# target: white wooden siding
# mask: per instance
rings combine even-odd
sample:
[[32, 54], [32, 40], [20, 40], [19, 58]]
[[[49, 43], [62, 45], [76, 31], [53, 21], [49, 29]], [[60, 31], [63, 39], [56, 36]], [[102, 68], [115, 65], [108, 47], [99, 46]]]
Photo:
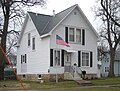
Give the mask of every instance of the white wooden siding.
[[[82, 70], [86, 70], [88, 72], [86, 73], [94, 74], [92, 73], [96, 74], [97, 72], [97, 37], [86, 21], [81, 14], [76, 8], [57, 28], [53, 31], [51, 36], [41, 39], [35, 27], [30, 19], [29, 19], [27, 23], [21, 40], [20, 47], [18, 48], [17, 65], [18, 69], [17, 70], [18, 74], [46, 74], [48, 73], [48, 69], [50, 69], [50, 73], [54, 73], [58, 72], [60, 73], [64, 73], [64, 67], [58, 67], [56, 72], [56, 68], [52, 67], [50, 67], [50, 48], [54, 49], [56, 48], [68, 50], [74, 50], [77, 52], [75, 52], [71, 54], [72, 60], [72, 66], [74, 63], [78, 63], [78, 53], [77, 51], [86, 50], [87, 51], [92, 51], [93, 53], [93, 67], [81, 67]], [[85, 30], [85, 46], [84, 46], [81, 44], [74, 43], [70, 44], [70, 47], [68, 47], [61, 45], [57, 45], [56, 42], [56, 34], [57, 34], [63, 38], [64, 41], [65, 37], [65, 27], [67, 26], [71, 26], [79, 28], [84, 28]], [[27, 54], [27, 70], [28, 71], [21, 73], [21, 60], [20, 56], [26, 54]], [[35, 36], [36, 46], [36, 47], [34, 51], [32, 49], [32, 44], [31, 44], [29, 48], [27, 43], [28, 33], [31, 33], [31, 38]], [[76, 12], [76, 15], [74, 15], [74, 12]], [[31, 39], [31, 43], [32, 43], [32, 39]]]
[[[51, 48], [55, 48], [72, 50], [79, 51], [77, 50], [81, 51], [79, 50], [84, 51], [84, 50], [87, 51], [92, 51], [93, 53], [93, 67], [81, 67], [82, 70], [86, 70], [88, 74], [89, 73], [96, 74], [97, 72], [97, 62], [98, 64], [97, 59], [97, 37], [93, 31], [93, 29], [92, 31], [88, 24], [83, 17], [77, 9], [75, 9], [59, 26], [55, 29], [56, 30], [52, 32], [51, 40], [50, 43], [51, 43], [50, 46]], [[57, 45], [55, 41], [56, 41], [56, 36], [55, 38], [56, 34], [57, 34], [63, 38], [64, 40], [65, 38], [65, 28], [66, 26], [71, 27], [81, 28], [85, 29], [85, 46], [81, 45], [83, 44], [72, 43], [71, 42], [70, 47], [68, 47], [61, 45]], [[74, 53], [72, 53], [72, 66], [74, 63], [78, 63], [78, 52]], [[61, 71], [64, 72], [64, 69], [63, 71], [61, 67]], [[74, 12], [76, 12], [76, 15], [74, 15]]]
[[[41, 40], [39, 35], [31, 20], [29, 19], [26, 25], [21, 41], [20, 46], [18, 49], [17, 62], [17, 69], [18, 67], [17, 73], [20, 74], [46, 74], [48, 72], [49, 64], [49, 57], [50, 59], [49, 55], [50, 51], [49, 53], [49, 38], [45, 38]], [[24, 70], [20, 67], [22, 66], [21, 63], [21, 55], [25, 55], [23, 54], [27, 54], [27, 70], [25, 71], [21, 71]], [[35, 42], [36, 42], [35, 46], [35, 50], [32, 50], [32, 37], [35, 37]], [[29, 47], [28, 46], [28, 33], [31, 33], [31, 40], [30, 44], [31, 43]]]

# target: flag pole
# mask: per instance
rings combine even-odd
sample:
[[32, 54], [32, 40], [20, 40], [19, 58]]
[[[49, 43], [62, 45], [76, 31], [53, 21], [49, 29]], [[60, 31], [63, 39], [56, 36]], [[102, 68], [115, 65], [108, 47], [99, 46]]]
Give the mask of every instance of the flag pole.
[[[57, 68], [58, 59], [57, 56], [57, 50], [58, 46], [56, 42], [56, 52], [55, 57], [56, 65], [55, 63], [56, 69], [56, 83], [58, 83], [58, 79]], [[55, 39], [57, 39], [57, 34], [56, 32], [55, 35]], [[57, 32], [57, 30], [55, 31]]]

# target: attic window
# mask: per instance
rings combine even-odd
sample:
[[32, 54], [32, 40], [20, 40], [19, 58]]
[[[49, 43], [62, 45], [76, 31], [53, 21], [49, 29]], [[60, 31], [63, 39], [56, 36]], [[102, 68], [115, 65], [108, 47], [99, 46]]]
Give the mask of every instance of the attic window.
[[77, 12], [74, 12], [74, 15], [77, 15]]

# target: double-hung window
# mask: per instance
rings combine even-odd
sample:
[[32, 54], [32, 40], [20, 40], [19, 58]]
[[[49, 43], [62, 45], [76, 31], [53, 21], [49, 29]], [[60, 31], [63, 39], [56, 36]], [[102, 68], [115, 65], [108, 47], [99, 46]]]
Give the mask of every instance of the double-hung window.
[[109, 72], [109, 67], [105, 67], [105, 72]]
[[24, 63], [28, 62], [27, 61], [27, 54], [23, 55], [21, 55], [21, 64]]
[[28, 33], [28, 46], [30, 46], [30, 33]]
[[77, 28], [69, 28], [69, 42], [72, 43], [81, 43], [81, 39], [82, 35], [81, 33], [81, 29]]
[[54, 66], [60, 66], [60, 61], [61, 60], [60, 57], [61, 59], [60, 55], [61, 57], [60, 53], [61, 54], [60, 50], [54, 50]]
[[32, 40], [32, 50], [35, 50], [35, 37], [33, 37]]
[[84, 66], [89, 67], [90, 65], [90, 53], [88, 52], [82, 52], [82, 66]]
[[76, 29], [76, 42], [79, 43], [81, 42], [81, 29]]
[[69, 41], [71, 42], [75, 42], [75, 32], [74, 28], [69, 28]]

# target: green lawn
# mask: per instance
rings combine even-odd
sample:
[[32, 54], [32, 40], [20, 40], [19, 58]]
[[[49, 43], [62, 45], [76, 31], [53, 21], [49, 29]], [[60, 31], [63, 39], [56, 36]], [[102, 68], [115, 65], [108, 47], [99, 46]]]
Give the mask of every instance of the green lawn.
[[[23, 83], [26, 89], [29, 90], [45, 91], [120, 91], [120, 77], [116, 78], [105, 78], [94, 80], [89, 80], [93, 83], [91, 84], [95, 84], [92, 86], [98, 86], [113, 85], [119, 85], [119, 87], [109, 86], [111, 87], [95, 87], [81, 86], [76, 83], [77, 82], [71, 81], [65, 81], [56, 83], [54, 82], [49, 82], [41, 83], [29, 81], [23, 81]], [[18, 81], [0, 81], [0, 91], [11, 91], [23, 89], [22, 87], [21, 89], [21, 86]]]
[[114, 78], [103, 78], [95, 80], [91, 80], [91, 82], [95, 85], [113, 85], [120, 84], [120, 77], [116, 77]]

